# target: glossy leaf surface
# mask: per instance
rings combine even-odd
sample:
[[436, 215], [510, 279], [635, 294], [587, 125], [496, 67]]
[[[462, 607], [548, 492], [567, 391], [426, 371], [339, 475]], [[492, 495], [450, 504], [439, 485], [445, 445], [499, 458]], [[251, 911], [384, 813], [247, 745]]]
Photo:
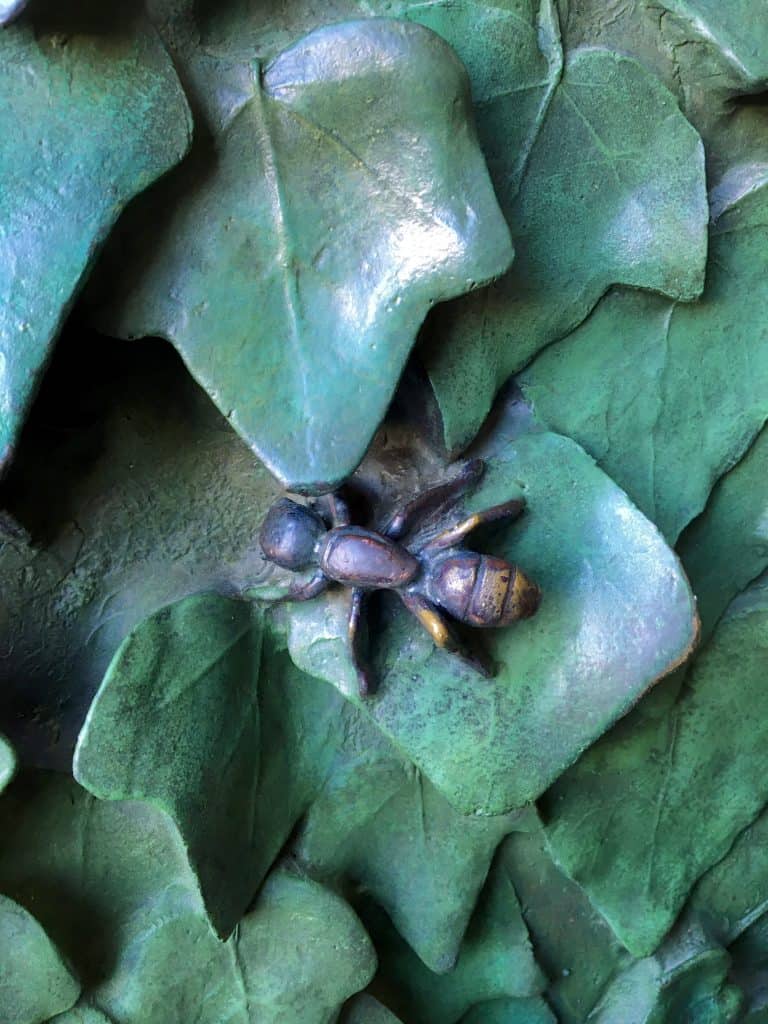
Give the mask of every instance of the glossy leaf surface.
[[375, 700], [361, 702], [346, 645], [347, 595], [340, 593], [290, 608], [289, 645], [293, 659], [307, 672], [333, 682], [412, 760], [456, 808], [466, 813], [500, 814], [533, 800], [660, 676], [687, 654], [695, 635], [693, 600], [675, 559], [653, 527], [575, 444], [557, 435], [531, 433], [511, 441], [490, 458], [483, 482], [465, 506], [471, 512], [525, 493], [528, 511], [521, 522], [497, 531], [492, 544], [472, 541], [475, 546], [518, 563], [541, 587], [544, 597], [535, 618], [477, 637], [500, 667], [496, 678], [486, 681], [444, 651], [438, 651], [413, 618], [394, 609], [375, 640], [374, 668], [381, 685]]
[[34, 26], [25, 18], [0, 32], [0, 199], [2, 283], [0, 287], [0, 468], [7, 466], [52, 345], [75, 296], [107, 234], [130, 199], [180, 161], [189, 146], [191, 125], [188, 108], [171, 62], [153, 28], [123, 0], [107, 10], [94, 3], [85, 3], [76, 17], [67, 18], [56, 3], [36, 7]]
[[122, 224], [102, 272], [102, 291], [90, 296], [99, 326], [126, 338], [153, 333], [172, 339], [196, 377], [240, 433], [281, 480], [296, 489], [324, 491], [354, 470], [385, 412], [423, 317], [435, 301], [462, 293], [504, 271], [513, 257], [508, 230], [499, 210], [471, 123], [468, 80], [455, 55], [437, 36], [415, 25], [376, 18], [318, 29], [268, 63], [183, 49], [178, 54], [199, 107], [198, 144], [189, 162], [140, 202]]
[[679, 111], [672, 95], [640, 63], [607, 50], [584, 48], [572, 52], [548, 108], [518, 191], [508, 189], [504, 180], [495, 183], [518, 250], [512, 270], [484, 293], [446, 308], [444, 317], [434, 320], [435, 337], [424, 355], [444, 418], [448, 448], [466, 446], [484, 420], [498, 387], [542, 348], [575, 328], [611, 284], [621, 283], [659, 291], [675, 299], [693, 300], [703, 287], [707, 219], [703, 151], [698, 136]]
[[[652, 295], [626, 291], [612, 292], [578, 330], [542, 355], [520, 378], [521, 386], [544, 423], [577, 439], [672, 541], [703, 507], [714, 481], [742, 455], [768, 416], [768, 362], [762, 300], [768, 278], [768, 187], [763, 181], [733, 195], [710, 232], [710, 262], [704, 301], [693, 304], [674, 304]], [[733, 386], [722, 387], [727, 378]]]
[[652, 953], [674, 922], [695, 880], [726, 854], [739, 832], [754, 819], [768, 797], [762, 705], [765, 701], [764, 674], [768, 604], [765, 584], [757, 583], [734, 601], [689, 674], [683, 694], [671, 712], [645, 733], [645, 744], [634, 742], [631, 732], [594, 747], [556, 783], [546, 799], [548, 842], [557, 861], [586, 891], [625, 946], [636, 955]]
[[6, 1024], [40, 1024], [50, 1016], [67, 1009], [75, 1003], [80, 993], [80, 985], [40, 925], [25, 909], [4, 896], [0, 895], [0, 1019]]

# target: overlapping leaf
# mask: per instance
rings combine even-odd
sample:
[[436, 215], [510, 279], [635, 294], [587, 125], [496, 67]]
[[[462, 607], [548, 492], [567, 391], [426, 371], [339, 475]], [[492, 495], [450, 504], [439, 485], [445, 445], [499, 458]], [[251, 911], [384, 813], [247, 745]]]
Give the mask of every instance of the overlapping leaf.
[[102, 799], [144, 799], [165, 808], [178, 827], [214, 925], [223, 936], [231, 932], [309, 802], [321, 786], [343, 735], [354, 736], [354, 728], [345, 720], [345, 702], [327, 685], [307, 678], [294, 667], [271, 635], [263, 652], [261, 612], [255, 607], [210, 594], [186, 599], [157, 613], [134, 631], [119, 649], [88, 715], [76, 750], [75, 773], [80, 782]]
[[372, 946], [358, 919], [342, 899], [314, 883], [279, 871], [267, 881], [253, 909], [242, 919], [237, 934], [224, 944], [211, 933], [200, 907], [186, 890], [171, 888], [159, 893], [155, 901], [143, 906], [131, 922], [131, 937], [121, 950], [116, 969], [94, 995], [117, 1020], [141, 1021], [145, 1024], [183, 1024], [192, 1017], [204, 1024], [216, 1024], [223, 1020], [239, 1024], [326, 1024], [335, 1017], [344, 1000], [367, 984], [376, 968]]
[[677, 547], [688, 575], [694, 585], [702, 628], [702, 638], [706, 638], [729, 603], [742, 589], [768, 567], [768, 430], [764, 427], [745, 456], [717, 485], [710, 496], [704, 511], [682, 535]]
[[656, 531], [574, 443], [552, 434], [532, 433], [511, 440], [490, 459], [483, 483], [465, 507], [472, 512], [524, 493], [527, 501], [526, 519], [502, 531], [486, 549], [520, 564], [541, 586], [544, 598], [535, 618], [479, 637], [500, 667], [496, 678], [484, 681], [449, 654], [435, 649], [431, 640], [406, 613], [394, 610], [374, 642], [374, 668], [381, 685], [375, 701], [360, 701], [346, 642], [347, 599], [343, 592], [290, 608], [289, 645], [293, 658], [305, 671], [333, 682], [401, 749], [460, 811], [499, 814], [537, 798], [558, 775], [659, 677], [685, 656], [695, 637], [693, 600], [675, 559]]
[[502, 866], [495, 864], [490, 873], [454, 968], [448, 973], [436, 974], [429, 971], [397, 934], [385, 916], [373, 907], [363, 917], [374, 938], [380, 957], [379, 981], [393, 993], [393, 1008], [404, 1020], [427, 1024], [456, 1024], [475, 1004], [508, 997], [524, 1006], [527, 1000], [538, 995], [544, 986], [544, 978], [535, 962], [516, 896], [510, 880]]
[[254, 59], [228, 59], [185, 48], [178, 52], [201, 125], [192, 158], [140, 201], [122, 223], [91, 299], [98, 325], [121, 336], [158, 334], [171, 339], [224, 414], [279, 478], [295, 488], [323, 491], [355, 469], [386, 410], [420, 324], [433, 302], [461, 293], [502, 273], [513, 257], [508, 231], [497, 205], [472, 125], [467, 74], [440, 38], [418, 26], [381, 18], [318, 29], [265, 65]]
[[450, 306], [433, 321], [435, 336], [424, 355], [443, 415], [448, 448], [466, 445], [483, 422], [496, 392], [509, 375], [524, 366], [539, 349], [575, 328], [611, 284], [620, 283], [656, 290], [681, 301], [695, 298], [703, 288], [707, 216], [703, 150], [698, 136], [679, 111], [671, 94], [637, 62], [609, 51], [583, 47], [571, 53], [535, 143], [519, 190], [509, 190], [505, 181], [495, 183], [519, 253], [510, 273], [481, 294]]
[[75, 755], [74, 772], [79, 781], [101, 799], [147, 799], [161, 806], [176, 822], [217, 928], [226, 936], [236, 924], [264, 872], [254, 874], [255, 849], [262, 841], [255, 809], [259, 797], [260, 723], [258, 691], [261, 650], [261, 617], [245, 604], [203, 594], [162, 610], [132, 633], [119, 649], [85, 721]]
[[740, 831], [754, 819], [768, 798], [766, 748], [761, 707], [765, 700], [764, 675], [768, 605], [765, 584], [756, 583], [734, 601], [688, 676], [686, 687], [672, 712], [639, 735], [618, 735], [595, 747], [558, 781], [546, 798], [549, 843], [556, 860], [588, 893], [626, 947], [636, 955], [650, 954], [659, 944], [677, 916], [694, 882], [726, 853]]
[[755, 86], [764, 82], [768, 76], [768, 14], [763, 3], [754, 3], [749, 0], [733, 0], [725, 5], [715, 0], [661, 0], [660, 6], [676, 15], [692, 36], [716, 48], [722, 57], [743, 80], [746, 86]]
[[[3, 270], [0, 296], [0, 469], [11, 459], [18, 434], [53, 343], [76, 294], [109, 230], [128, 201], [179, 161], [189, 146], [191, 128], [189, 112], [172, 64], [153, 28], [123, 0], [107, 10], [97, 3], [84, 3], [74, 18], [62, 13], [58, 4], [38, 5], [33, 24], [26, 18], [0, 32], [0, 260]], [[5, 5], [11, 14], [20, 5]]]
[[0, 1019], [6, 1024], [38, 1024], [49, 1017], [68, 1009], [75, 1003], [80, 993], [80, 984], [38, 922], [25, 909], [0, 894]]
[[363, 744], [354, 758], [348, 749], [343, 763], [334, 765], [323, 791], [314, 802], [304, 822], [293, 853], [315, 878], [345, 877], [362, 886], [386, 910], [401, 935], [432, 971], [443, 972], [453, 967], [472, 912], [500, 838], [516, 828], [526, 828], [526, 812], [486, 818], [460, 815], [421, 773], [396, 756], [390, 744], [360, 715], [359, 737]]
[[703, 507], [714, 481], [742, 455], [768, 416], [768, 348], [763, 303], [767, 283], [768, 189], [763, 176], [751, 177], [731, 196], [710, 232], [710, 269], [703, 302], [687, 305], [675, 304], [647, 294], [619, 290], [608, 296], [578, 330], [542, 355], [519, 379], [541, 420], [578, 440], [672, 541]]

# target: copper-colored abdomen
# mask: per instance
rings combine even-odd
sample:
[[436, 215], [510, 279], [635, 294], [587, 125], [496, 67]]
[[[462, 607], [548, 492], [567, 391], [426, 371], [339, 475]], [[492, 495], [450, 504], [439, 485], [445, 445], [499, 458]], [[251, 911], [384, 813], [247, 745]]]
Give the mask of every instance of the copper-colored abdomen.
[[534, 614], [540, 602], [540, 589], [516, 566], [498, 558], [469, 551], [453, 555], [441, 561], [431, 574], [429, 582], [430, 597], [456, 619], [476, 627], [488, 628], [503, 627]]

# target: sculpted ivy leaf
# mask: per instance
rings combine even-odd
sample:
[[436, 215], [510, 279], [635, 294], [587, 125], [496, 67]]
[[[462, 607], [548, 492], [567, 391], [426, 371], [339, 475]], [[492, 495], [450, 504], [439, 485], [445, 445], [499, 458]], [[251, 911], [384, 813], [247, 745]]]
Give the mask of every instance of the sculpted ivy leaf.
[[535, 961], [513, 886], [504, 868], [494, 863], [465, 937], [458, 960], [451, 971], [441, 974], [431, 972], [400, 937], [382, 911], [371, 905], [362, 916], [372, 935], [380, 958], [378, 979], [383, 990], [394, 993], [393, 1008], [407, 1020], [417, 1021], [421, 1024], [456, 1024], [475, 1004], [503, 998], [525, 1001], [538, 995], [545, 985], [545, 980]]
[[730, 601], [745, 587], [768, 567], [768, 428], [764, 427], [742, 460], [717, 483], [710, 496], [703, 513], [689, 525], [680, 538], [677, 549], [695, 590], [702, 627], [702, 638], [706, 639]]
[[[520, 384], [542, 421], [580, 441], [672, 542], [704, 505], [714, 481], [739, 459], [768, 417], [768, 362], [763, 311], [768, 265], [768, 186], [764, 177], [726, 198], [719, 196], [719, 213], [710, 232], [710, 264], [703, 302], [682, 306], [652, 295], [619, 290], [606, 297], [590, 318], [569, 337], [546, 352], [520, 377]], [[734, 382], [732, 389], [721, 387], [726, 377]], [[716, 403], [717, 416], [710, 415], [710, 403]]]
[[210, 929], [199, 903], [182, 888], [168, 888], [138, 911], [131, 925], [130, 939], [122, 946], [116, 969], [96, 993], [97, 1000], [118, 1020], [140, 1021], [144, 1024], [183, 1024], [193, 1018], [201, 1024], [289, 1024], [327, 1024], [336, 1017], [343, 1001], [369, 983], [377, 963], [370, 940], [350, 907], [336, 895], [313, 882], [279, 870], [268, 879], [253, 908], [241, 921], [236, 936], [221, 944]]
[[143, 803], [98, 801], [63, 773], [23, 772], [0, 797], [0, 823], [3, 839], [0, 849], [0, 890], [32, 912], [88, 988], [111, 972], [114, 952], [123, 943], [128, 923], [137, 909], [170, 885], [181, 884], [196, 893], [196, 881], [189, 869], [183, 848], [171, 821], [160, 811]]
[[186, 49], [178, 52], [201, 126], [192, 158], [132, 208], [110, 245], [100, 280], [89, 297], [98, 326], [123, 337], [156, 333], [174, 342], [191, 370], [240, 433], [281, 480], [295, 489], [322, 491], [351, 472], [362, 457], [388, 405], [421, 322], [432, 304], [492, 279], [508, 267], [513, 251], [475, 136], [466, 73], [453, 53], [437, 36], [416, 25], [380, 18], [319, 28], [268, 63]]
[[380, 685], [375, 699], [360, 699], [347, 644], [348, 592], [336, 590], [312, 602], [288, 605], [289, 648], [296, 663], [308, 673], [330, 681], [358, 706], [456, 808], [465, 813], [500, 814], [536, 799], [576, 757], [630, 707], [653, 682], [686, 656], [697, 634], [692, 596], [676, 559], [655, 529], [576, 444], [554, 434], [533, 432], [502, 441], [488, 454], [486, 473], [477, 491], [455, 515], [490, 507], [523, 493], [528, 504], [524, 519], [497, 532], [492, 542], [472, 539], [469, 545], [518, 563], [541, 587], [543, 600], [535, 617], [505, 629], [474, 632], [474, 642], [488, 649], [499, 668], [495, 679], [484, 680], [448, 653], [436, 649], [431, 639], [394, 599], [373, 643], [373, 671]]
[[38, 922], [21, 906], [0, 894], [0, 1019], [6, 1024], [38, 1024], [51, 1016], [67, 1009], [75, 1003], [80, 993], [80, 984]]
[[571, 54], [533, 146], [519, 189], [509, 191], [506, 181], [494, 181], [519, 251], [513, 269], [488, 290], [445, 308], [431, 320], [433, 333], [423, 354], [444, 417], [446, 443], [453, 449], [467, 444], [481, 424], [500, 385], [545, 346], [567, 334], [589, 313], [606, 289], [615, 282], [655, 290], [683, 302], [697, 297], [703, 287], [708, 213], [705, 192], [703, 147], [697, 134], [679, 111], [672, 94], [637, 61], [610, 51], [582, 47]]
[[543, 828], [512, 835], [502, 844], [498, 855], [513, 884], [521, 904], [537, 960], [550, 980], [546, 995], [561, 1024], [583, 1024], [612, 979], [631, 959], [605, 921], [592, 906], [583, 890], [557, 868], [547, 850]]
[[756, 4], [747, 0], [734, 0], [724, 5], [715, 0], [661, 0], [658, 6], [675, 15], [685, 27], [688, 35], [717, 50], [733, 71], [739, 75], [746, 85], [759, 86], [768, 76], [768, 61], [766, 57], [768, 42], [768, 12], [763, 4]]
[[0, 250], [4, 271], [0, 293], [0, 469], [9, 462], [22, 424], [58, 331], [105, 237], [129, 200], [181, 160], [189, 145], [191, 126], [189, 111], [172, 64], [152, 26], [123, 1], [106, 9], [94, 3], [83, 5], [76, 17], [52, 4], [36, 9], [34, 24], [26, 18], [0, 32]]
[[686, 686], [671, 713], [649, 724], [640, 736], [620, 731], [594, 747], [557, 781], [545, 798], [548, 842], [557, 863], [582, 886], [623, 943], [634, 955], [645, 956], [657, 947], [677, 917], [695, 880], [726, 854], [736, 837], [757, 815], [768, 799], [762, 705], [765, 701], [764, 676], [768, 590], [765, 581], [757, 581], [732, 603], [686, 678]]
[[452, 967], [499, 840], [515, 828], [525, 828], [529, 815], [527, 811], [488, 818], [460, 815], [418, 770], [406, 762], [362, 714], [356, 713], [357, 726], [353, 748], [346, 731], [343, 745], [323, 787], [304, 820], [292, 852], [313, 878], [332, 880], [341, 877], [363, 887], [386, 910], [400, 934], [431, 970], [442, 973]]
[[385, 0], [376, 7], [387, 8], [392, 15], [417, 22], [435, 31], [454, 48], [469, 72], [480, 143], [498, 194], [502, 196], [515, 195], [531, 150], [562, 72], [563, 57], [557, 12], [553, 0], [436, 0], [426, 4], [417, 0], [400, 0], [395, 5]]
[[355, 997], [347, 1004], [340, 1020], [340, 1024], [402, 1024], [402, 1022], [383, 1005], [366, 992]]
[[590, 1024], [613, 1024], [617, 1021], [627, 1024], [665, 1024], [691, 1018], [691, 1013], [695, 1013], [695, 1019], [720, 1024], [729, 1024], [742, 1019], [739, 1013], [742, 997], [740, 989], [728, 981], [730, 958], [726, 950], [714, 945], [700, 929], [689, 929], [672, 936], [655, 956], [639, 960], [621, 972], [607, 989], [589, 1017]]
[[729, 946], [768, 911], [768, 811], [764, 810], [739, 836], [724, 858], [703, 875], [693, 891], [687, 906], [687, 911], [701, 920], [709, 933], [724, 946]]
[[187, 598], [162, 610], [139, 626], [118, 650], [83, 727], [75, 754], [74, 774], [85, 787], [104, 800], [142, 799], [163, 807], [178, 827], [214, 926], [222, 936], [230, 933], [322, 781], [335, 747], [340, 698], [330, 687], [307, 678], [293, 666], [272, 635], [262, 647], [262, 616], [258, 607], [209, 594]]
[[0, 793], [6, 787], [13, 777], [16, 769], [16, 758], [14, 750], [4, 737], [0, 734]]

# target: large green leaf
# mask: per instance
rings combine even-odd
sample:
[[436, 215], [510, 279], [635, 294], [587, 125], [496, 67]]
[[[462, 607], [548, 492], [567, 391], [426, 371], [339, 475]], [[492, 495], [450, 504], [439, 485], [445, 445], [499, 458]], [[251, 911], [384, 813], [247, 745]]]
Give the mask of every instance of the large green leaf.
[[499, 211], [471, 122], [468, 80], [455, 55], [437, 36], [417, 26], [382, 18], [319, 28], [265, 65], [254, 54], [233, 58], [182, 45], [177, 51], [201, 126], [191, 159], [133, 207], [111, 244], [99, 286], [89, 296], [98, 325], [123, 337], [158, 334], [172, 340], [222, 411], [279, 478], [294, 488], [323, 491], [355, 469], [387, 408], [421, 322], [435, 301], [462, 293], [504, 272], [512, 256], [508, 230]]
[[544, 423], [577, 439], [672, 541], [701, 509], [715, 480], [739, 459], [768, 416], [768, 333], [763, 312], [768, 280], [768, 186], [763, 178], [750, 177], [728, 201], [710, 232], [710, 264], [704, 301], [689, 305], [673, 304], [653, 295], [619, 290], [609, 295], [578, 330], [542, 355], [520, 378], [521, 386]]
[[473, 909], [488, 872], [493, 854], [502, 837], [516, 828], [525, 828], [530, 815], [516, 813], [488, 818], [460, 815], [419, 771], [402, 759], [368, 720], [359, 713], [355, 750], [347, 740], [343, 758], [338, 759], [304, 821], [293, 852], [315, 878], [343, 877], [362, 886], [385, 909], [402, 936], [432, 971], [443, 972], [453, 967]]
[[214, 925], [223, 936], [231, 931], [324, 778], [345, 729], [354, 735], [345, 704], [331, 687], [302, 675], [287, 658], [278, 639], [270, 635], [262, 651], [262, 615], [257, 607], [211, 594], [188, 598], [157, 613], [134, 631], [119, 649], [85, 721], [75, 756], [75, 774], [82, 784], [102, 799], [143, 799], [161, 806], [173, 818], [182, 837]]
[[189, 146], [191, 128], [189, 112], [172, 64], [154, 30], [127, 0], [105, 7], [91, 0], [80, 5], [76, 14], [55, 3], [36, 5], [33, 20], [26, 18], [0, 32], [0, 226], [0, 262], [4, 268], [0, 296], [0, 470], [11, 458], [23, 421], [60, 326], [105, 237], [128, 201], [179, 161]]
[[307, 672], [333, 682], [413, 761], [452, 804], [465, 813], [500, 814], [537, 798], [558, 775], [656, 680], [686, 655], [696, 635], [692, 597], [676, 560], [654, 528], [573, 441], [547, 433], [530, 433], [497, 445], [479, 489], [464, 507], [474, 512], [525, 492], [528, 508], [523, 521], [498, 531], [492, 544], [475, 541], [475, 545], [519, 563], [542, 587], [543, 603], [533, 619], [476, 638], [488, 648], [499, 668], [496, 678], [485, 681], [450, 655], [437, 649], [411, 616], [393, 608], [374, 641], [374, 668], [381, 687], [375, 700], [360, 700], [346, 641], [347, 595], [339, 592], [289, 609], [289, 645], [294, 660]]
[[42, 1024], [48, 1017], [66, 1010], [75, 1003], [80, 993], [80, 985], [40, 925], [25, 909], [4, 896], [0, 895], [0, 1018], [4, 1024]]
[[433, 319], [434, 337], [423, 354], [443, 413], [448, 448], [466, 445], [483, 421], [499, 386], [544, 346], [568, 333], [581, 321], [611, 284], [620, 283], [659, 291], [677, 300], [697, 298], [703, 285], [708, 214], [705, 194], [703, 150], [697, 134], [678, 110], [672, 95], [638, 62], [612, 52], [588, 47], [572, 52], [537, 137], [519, 190], [508, 191], [505, 180], [495, 182], [519, 252], [511, 272], [483, 293], [445, 308], [444, 314]]
[[696, 879], [723, 857], [741, 830], [754, 819], [768, 798], [764, 672], [768, 615], [768, 585], [758, 582], [733, 602], [687, 678], [686, 687], [672, 712], [643, 733], [641, 744], [631, 731], [591, 750], [556, 783], [546, 798], [549, 845], [557, 861], [585, 890], [627, 948], [638, 956], [653, 952], [672, 925]]
[[393, 1009], [409, 1024], [456, 1024], [474, 1004], [501, 998], [526, 999], [537, 995], [544, 987], [544, 979], [534, 960], [526, 929], [511, 881], [502, 866], [495, 864], [491, 871], [466, 935], [456, 965], [449, 973], [438, 974], [431, 972], [397, 934], [388, 919], [378, 908], [371, 906], [363, 916], [373, 936], [381, 962], [377, 981], [393, 994]]
[[258, 691], [261, 638], [260, 615], [247, 604], [203, 594], [163, 609], [133, 632], [118, 650], [87, 716], [75, 754], [74, 770], [77, 780], [101, 799], [146, 799], [159, 805], [177, 824], [216, 927], [225, 935], [233, 929], [261, 878], [253, 871], [254, 849], [262, 842], [254, 809], [259, 796], [260, 725]]

